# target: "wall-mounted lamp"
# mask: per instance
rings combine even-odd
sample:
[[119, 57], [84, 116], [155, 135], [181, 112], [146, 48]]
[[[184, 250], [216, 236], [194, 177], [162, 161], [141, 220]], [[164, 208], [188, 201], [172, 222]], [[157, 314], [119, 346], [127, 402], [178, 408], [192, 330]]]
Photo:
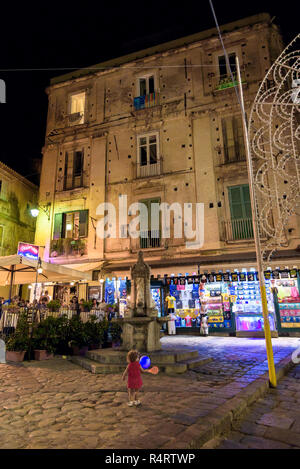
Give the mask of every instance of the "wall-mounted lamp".
[[38, 205], [38, 206], [31, 209], [30, 210], [31, 215], [35, 218], [39, 215], [39, 213], [40, 209], [44, 211], [47, 214], [48, 218], [48, 222], [50, 219], [50, 211], [51, 203], [49, 203], [45, 205]]

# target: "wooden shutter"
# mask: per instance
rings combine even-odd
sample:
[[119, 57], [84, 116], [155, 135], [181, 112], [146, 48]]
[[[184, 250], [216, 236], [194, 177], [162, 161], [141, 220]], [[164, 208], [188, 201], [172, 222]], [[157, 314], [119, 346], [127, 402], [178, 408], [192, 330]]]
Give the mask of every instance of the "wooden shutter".
[[244, 219], [251, 218], [251, 205], [249, 189], [249, 185], [243, 185], [239, 186], [228, 187], [229, 194], [229, 198], [231, 217], [233, 219]]
[[88, 235], [88, 210], [83, 210], [79, 212], [79, 237], [87, 237]]
[[55, 214], [54, 222], [53, 239], [60, 239], [62, 236], [63, 215], [63, 214], [64, 213], [59, 213]]
[[243, 204], [242, 200], [241, 187], [239, 186], [233, 186], [235, 187], [230, 187], [228, 188], [229, 192], [229, 198], [231, 217], [233, 219], [242, 219], [243, 217]]

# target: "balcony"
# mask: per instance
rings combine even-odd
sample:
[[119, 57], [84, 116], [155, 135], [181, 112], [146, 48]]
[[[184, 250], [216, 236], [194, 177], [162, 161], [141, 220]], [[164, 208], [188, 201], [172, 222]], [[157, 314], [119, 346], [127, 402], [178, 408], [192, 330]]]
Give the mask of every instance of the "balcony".
[[251, 240], [254, 238], [253, 231], [252, 218], [245, 218], [243, 219], [239, 219], [223, 220], [222, 223], [223, 241], [230, 242], [246, 240]]
[[158, 176], [162, 174], [162, 159], [160, 159], [155, 163], [143, 165], [142, 166], [139, 162], [135, 164], [136, 168], [136, 175], [133, 175], [137, 178], [142, 178]]
[[158, 230], [150, 230], [146, 231], [141, 231], [140, 244], [140, 249], [158, 248], [161, 246], [160, 231]]
[[159, 103], [159, 95], [156, 91], [147, 95], [135, 97], [134, 100], [134, 108], [135, 110], [139, 110], [153, 107], [158, 105]]
[[238, 144], [230, 146], [226, 147], [223, 147], [223, 159], [222, 164], [234, 163], [242, 161], [246, 161], [246, 155], [245, 148], [243, 144]]
[[[215, 73], [210, 73], [208, 77], [211, 88], [211, 89], [214, 93], [217, 92], [226, 90], [231, 89], [238, 85], [237, 76], [236, 72], [233, 72], [233, 76], [234, 80], [233, 82], [230, 74], [222, 75], [215, 75]], [[241, 78], [242, 84], [246, 84], [246, 76], [245, 69], [241, 67]]]
[[72, 190], [78, 188], [83, 187], [83, 173], [81, 173], [77, 175], [76, 174], [72, 175], [68, 175], [64, 177], [64, 190]]
[[85, 238], [74, 239], [68, 238], [58, 238], [60, 239], [51, 240], [50, 247], [50, 257], [80, 257], [87, 254], [87, 239]]
[[75, 113], [70, 114], [66, 117], [68, 117], [68, 122], [70, 126], [83, 124], [84, 122], [84, 112], [77, 112]]

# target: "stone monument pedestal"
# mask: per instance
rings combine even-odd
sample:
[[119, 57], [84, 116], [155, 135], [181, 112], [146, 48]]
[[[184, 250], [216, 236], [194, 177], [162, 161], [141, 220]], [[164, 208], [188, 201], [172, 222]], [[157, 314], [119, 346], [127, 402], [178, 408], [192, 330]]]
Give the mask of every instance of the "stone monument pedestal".
[[138, 256], [138, 261], [131, 270], [131, 276], [133, 284], [131, 296], [132, 300], [127, 309], [124, 318], [117, 318], [112, 320], [120, 325], [122, 329], [122, 346], [117, 349], [102, 349], [88, 352], [84, 358], [78, 357], [72, 357], [73, 362], [94, 373], [118, 373], [123, 372], [127, 365], [126, 358], [128, 351], [134, 349], [141, 353], [145, 353], [150, 357], [152, 366], [157, 365], [161, 371], [169, 374], [178, 373], [183, 373], [189, 370], [200, 366], [212, 360], [210, 357], [199, 357], [198, 350], [162, 350], [160, 338], [161, 327], [163, 323], [168, 321], [168, 317], [159, 317], [151, 296], [150, 285], [150, 267], [144, 262], [141, 250]]

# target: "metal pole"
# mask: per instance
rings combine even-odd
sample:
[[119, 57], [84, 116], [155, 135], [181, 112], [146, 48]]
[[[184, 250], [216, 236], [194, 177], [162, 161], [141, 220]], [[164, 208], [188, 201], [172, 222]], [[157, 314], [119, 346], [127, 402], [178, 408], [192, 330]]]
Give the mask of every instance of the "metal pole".
[[250, 154], [250, 150], [247, 125], [246, 113], [245, 113], [243, 93], [241, 79], [239, 61], [236, 55], [236, 62], [237, 74], [240, 98], [240, 102], [242, 113], [242, 118], [244, 134], [244, 140], [246, 152], [246, 157], [248, 173], [250, 198], [253, 224], [253, 228], [258, 272], [259, 276], [260, 289], [264, 323], [264, 330], [268, 363], [270, 385], [275, 388], [277, 385], [276, 376], [273, 353], [269, 320], [268, 315], [269, 315], [267, 301], [265, 284], [264, 279], [264, 273], [262, 264], [260, 240], [259, 236], [257, 215], [257, 209], [253, 183], [254, 179], [253, 174], [253, 169]]
[[12, 290], [14, 279], [15, 269], [15, 265], [12, 265], [11, 268], [11, 276], [10, 281], [9, 296], [9, 300], [11, 300]]

